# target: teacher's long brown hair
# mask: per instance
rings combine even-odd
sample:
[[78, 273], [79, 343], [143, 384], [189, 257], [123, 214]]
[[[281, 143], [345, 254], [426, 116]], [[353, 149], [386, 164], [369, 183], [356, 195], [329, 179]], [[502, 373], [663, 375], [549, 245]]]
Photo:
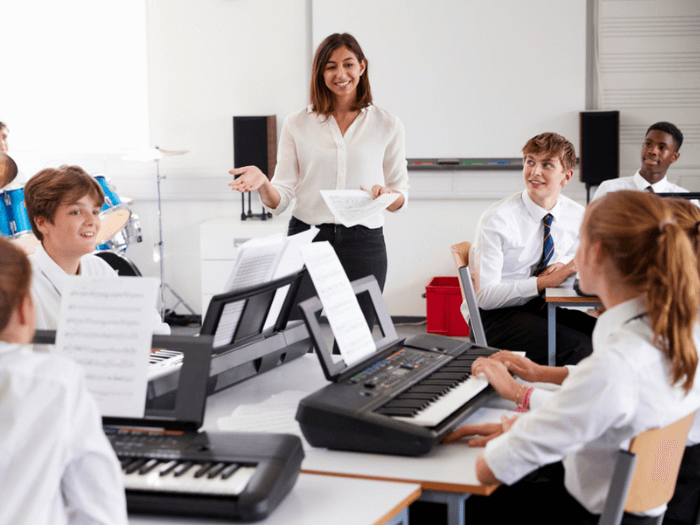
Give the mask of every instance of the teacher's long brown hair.
[[687, 393], [692, 386], [698, 362], [698, 357], [693, 338], [693, 332], [698, 320], [700, 284], [695, 253], [687, 234], [677, 222], [670, 207], [658, 196], [646, 192], [618, 191], [607, 195], [593, 204], [588, 211], [582, 234], [590, 242], [600, 242], [603, 256], [608, 257], [620, 273], [624, 284], [646, 298], [650, 325], [654, 334], [654, 343], [669, 359], [673, 385], [683, 380], [683, 388]]

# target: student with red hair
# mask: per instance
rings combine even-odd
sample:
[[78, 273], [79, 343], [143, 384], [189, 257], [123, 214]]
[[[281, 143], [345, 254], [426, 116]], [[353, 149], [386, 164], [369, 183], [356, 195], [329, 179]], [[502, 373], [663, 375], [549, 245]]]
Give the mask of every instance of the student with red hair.
[[[560, 389], [541, 405], [518, 417], [490, 427], [461, 427], [447, 439], [452, 440], [474, 433], [485, 435], [472, 445], [487, 444], [477, 461], [476, 470], [480, 482], [513, 485], [496, 490], [496, 498], [473, 499], [473, 513], [482, 512], [498, 523], [507, 513], [521, 514], [516, 505], [502, 506], [503, 501], [514, 502], [524, 496], [530, 506], [538, 507], [540, 523], [596, 523], [605, 501], [613, 471], [616, 451], [633, 437], [649, 428], [664, 427], [696, 411], [700, 405], [700, 384], [695, 381], [700, 340], [698, 317], [700, 285], [694, 246], [668, 206], [660, 197], [644, 192], [621, 191], [610, 194], [591, 204], [585, 212], [576, 259], [582, 291], [599, 296], [607, 310], [599, 318], [593, 336], [593, 354], [569, 369]], [[492, 381], [503, 364], [495, 359], [482, 359], [474, 363], [473, 372], [486, 374]], [[563, 462], [563, 472], [549, 466], [548, 482], [531, 483], [527, 476], [543, 466]], [[650, 510], [649, 516], [625, 515], [622, 523], [648, 523], [665, 509]]]

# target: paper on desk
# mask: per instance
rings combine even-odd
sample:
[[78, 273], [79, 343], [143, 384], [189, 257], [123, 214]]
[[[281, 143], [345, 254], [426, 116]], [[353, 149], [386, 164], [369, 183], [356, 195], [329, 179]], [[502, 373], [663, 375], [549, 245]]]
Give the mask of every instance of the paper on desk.
[[274, 395], [261, 403], [250, 405], [241, 405], [232, 412], [231, 416], [218, 418], [217, 422], [219, 430], [224, 431], [246, 432], [285, 433], [296, 435], [301, 438], [304, 449], [311, 447], [303, 437], [299, 424], [295, 419], [298, 406], [301, 399], [308, 396], [308, 392], [296, 391], [286, 391], [279, 394]]
[[362, 190], [321, 190], [321, 194], [328, 207], [336, 219], [341, 222], [344, 226], [349, 227], [354, 226], [378, 213], [385, 209], [395, 201], [400, 195], [399, 193], [390, 193], [382, 195], [373, 200], [369, 192]]
[[[302, 247], [311, 243], [318, 233], [318, 228], [312, 226], [309, 230], [287, 237], [284, 250], [281, 255], [272, 278], [273, 280], [278, 279], [299, 271], [303, 268], [304, 264], [302, 253], [301, 254]], [[271, 327], [276, 323], [290, 287], [289, 284], [276, 292], [263, 328], [265, 330]]]
[[144, 417], [148, 361], [152, 340], [151, 314], [156, 303], [159, 281], [155, 278], [90, 278], [79, 276], [69, 276], [65, 280], [56, 340], [55, 351], [74, 360], [83, 366], [88, 388], [96, 400], [103, 416], [122, 417]]
[[351, 284], [333, 248], [327, 241], [308, 244], [302, 251], [304, 260], [324, 309], [341, 355], [347, 365], [351, 365], [377, 350], [376, 346], [366, 321], [363, 315]]

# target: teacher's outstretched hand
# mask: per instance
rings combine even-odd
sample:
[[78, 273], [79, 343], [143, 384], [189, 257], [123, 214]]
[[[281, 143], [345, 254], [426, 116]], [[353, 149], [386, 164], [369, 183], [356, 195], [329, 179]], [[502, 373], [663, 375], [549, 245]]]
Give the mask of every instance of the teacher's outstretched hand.
[[239, 177], [228, 184], [233, 190], [245, 193], [257, 190], [264, 205], [269, 208], [275, 209], [280, 201], [280, 196], [278, 192], [270, 183], [266, 175], [257, 166], [245, 166], [247, 167], [235, 168], [228, 172], [231, 174]]

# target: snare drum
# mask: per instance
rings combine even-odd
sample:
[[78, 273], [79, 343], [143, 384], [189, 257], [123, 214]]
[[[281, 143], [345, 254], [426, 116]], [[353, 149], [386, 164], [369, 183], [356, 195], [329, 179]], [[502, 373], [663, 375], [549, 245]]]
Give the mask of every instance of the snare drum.
[[124, 228], [110, 239], [101, 244], [96, 247], [96, 250], [102, 251], [124, 252], [129, 245], [142, 242], [141, 226], [138, 214], [132, 213]]
[[123, 229], [131, 216], [131, 212], [127, 205], [122, 202], [115, 190], [106, 176], [102, 174], [94, 174], [93, 176], [102, 188], [105, 197], [105, 201], [100, 214], [102, 225], [97, 237], [97, 243], [101, 244], [112, 238]]
[[30, 223], [24, 201], [24, 188], [16, 188], [11, 190], [0, 191], [0, 233], [5, 236], [10, 237], [12, 241], [20, 245], [27, 254], [33, 254], [39, 243], [39, 242], [32, 232]]

